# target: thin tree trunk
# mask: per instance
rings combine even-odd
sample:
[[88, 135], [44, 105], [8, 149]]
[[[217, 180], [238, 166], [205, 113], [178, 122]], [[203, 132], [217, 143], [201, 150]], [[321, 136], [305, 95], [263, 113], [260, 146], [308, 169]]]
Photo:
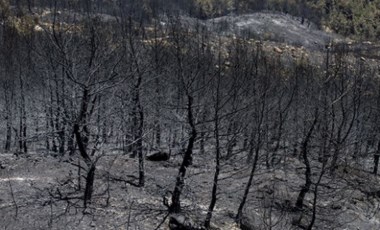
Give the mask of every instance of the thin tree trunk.
[[218, 185], [220, 170], [220, 155], [221, 157], [220, 148], [219, 123], [220, 123], [219, 117], [220, 89], [220, 71], [219, 74], [217, 82], [215, 103], [214, 125], [215, 150], [215, 159], [216, 163], [215, 168], [212, 191], [211, 195], [211, 199], [206, 217], [204, 224], [205, 229], [209, 229], [212, 216], [216, 203], [217, 199], [217, 195]]
[[[262, 143], [262, 131], [261, 131], [264, 119], [264, 115], [266, 108], [266, 93], [264, 93], [261, 97], [261, 106], [260, 111], [257, 111], [258, 115], [257, 126], [256, 130], [257, 138], [254, 155], [254, 157], [250, 174], [242, 199], [239, 205], [235, 219], [236, 223], [240, 223], [242, 216], [244, 207], [246, 203], [253, 180], [254, 175], [256, 170], [259, 158], [260, 151]], [[248, 158], [249, 161], [252, 156], [253, 152], [253, 145], [254, 141], [253, 139], [255, 136], [253, 132], [255, 131], [252, 131], [251, 138], [251, 144], [250, 148], [251, 148]]]
[[74, 155], [75, 151], [75, 137], [74, 132], [69, 132], [71, 133], [69, 138], [67, 142], [67, 148], [69, 152], [69, 154], [70, 156]]
[[[80, 154], [87, 166], [87, 170], [86, 183], [85, 191], [83, 199], [84, 199], [84, 207], [86, 208], [92, 197], [94, 180], [96, 167], [94, 163], [87, 152], [87, 148], [89, 140], [89, 131], [87, 125], [88, 119], [93, 110], [88, 111], [88, 107], [90, 102], [90, 97], [88, 89], [85, 88], [83, 94], [81, 107], [79, 116], [77, 121], [73, 128], [74, 133], [76, 138]], [[79, 130], [82, 125], [82, 131]], [[92, 102], [95, 103], [95, 100]], [[82, 136], [81, 131], [83, 134]]]
[[200, 154], [203, 156], [205, 153], [205, 130], [203, 130], [200, 134]]
[[6, 152], [10, 151], [11, 147], [12, 135], [12, 120], [10, 115], [8, 114], [6, 117], [6, 137], [5, 146], [4, 148]]
[[220, 152], [219, 135], [218, 131], [216, 131], [215, 136], [217, 137], [216, 142], [216, 155], [215, 159], [216, 161], [215, 172], [213, 182], [213, 186], [212, 191], [210, 204], [208, 210], [204, 224], [204, 225], [207, 230], [210, 226], [210, 224], [212, 216], [213, 211], [216, 204], [217, 199], [217, 195], [218, 183], [220, 171]]
[[315, 187], [313, 193], [314, 196], [313, 201], [312, 216], [311, 221], [308, 226], [307, 229], [308, 230], [312, 230], [313, 227], [315, 223], [316, 217], [316, 213], [318, 193], [318, 189], [322, 179], [325, 172], [325, 163], [323, 163], [322, 169], [317, 181], [315, 184]]
[[7, 104], [6, 107], [7, 107], [6, 110], [6, 135], [5, 148], [4, 146], [5, 151], [10, 151], [11, 147], [12, 137], [12, 116], [11, 109], [8, 107], [11, 106]]
[[64, 147], [64, 143], [62, 143], [62, 139], [61, 138], [65, 135], [61, 133], [62, 129], [62, 123], [60, 118], [62, 115], [61, 99], [60, 96], [59, 91], [59, 87], [58, 78], [56, 74], [54, 74], [55, 80], [54, 78], [55, 87], [54, 92], [55, 90], [56, 107], [54, 110], [54, 124], [55, 130], [57, 133], [57, 140], [58, 144], [56, 148], [56, 151], [61, 154], [64, 152], [61, 152], [62, 148], [63, 145]]
[[188, 116], [188, 122], [191, 128], [191, 133], [189, 141], [187, 147], [186, 151], [185, 151], [182, 163], [179, 169], [179, 172], [176, 179], [176, 182], [172, 197], [172, 203], [170, 207], [169, 208], [169, 212], [172, 213], [178, 213], [181, 211], [180, 196], [181, 196], [184, 185], [184, 180], [186, 175], [187, 169], [191, 164], [192, 162], [192, 154], [194, 145], [197, 135], [196, 127], [195, 127], [193, 114], [192, 109], [193, 103], [193, 99], [189, 94], [188, 96], [188, 104], [187, 108]]
[[[48, 116], [49, 118], [48, 112], [45, 104], [45, 127], [48, 132], [50, 126], [49, 125], [49, 120]], [[51, 151], [50, 150], [50, 144], [49, 135], [46, 135], [45, 140], [45, 144], [47, 152]]]
[[143, 145], [143, 134], [144, 118], [144, 114], [140, 104], [140, 101], [138, 105], [139, 111], [139, 120], [138, 135], [139, 137], [137, 141], [137, 146], [139, 161], [139, 187], [143, 187], [145, 184], [145, 169], [144, 164]]
[[92, 163], [88, 170], [86, 178], [86, 184], [84, 196], [84, 208], [86, 208], [88, 204], [89, 203], [91, 202], [93, 191], [93, 187], [95, 176], [95, 174], [96, 166], [93, 164]]
[[376, 175], [377, 175], [378, 171], [379, 162], [380, 158], [380, 142], [379, 140], [376, 152], [374, 156], [374, 167], [373, 174]]
[[138, 76], [137, 81], [134, 88], [133, 107], [133, 156], [138, 156], [139, 160], [139, 187], [143, 187], [145, 183], [145, 176], [143, 148], [143, 136], [144, 118], [144, 114], [140, 99], [140, 88], [142, 81], [142, 77], [140, 72], [138, 69]]
[[[60, 155], [63, 156], [65, 153], [66, 135], [67, 117], [68, 113], [67, 111], [65, 97], [63, 96], [61, 96], [60, 103], [60, 114], [57, 114], [61, 116], [61, 126], [59, 132], [59, 137], [60, 141], [59, 150]], [[64, 95], [65, 93], [65, 84], [66, 86], [65, 77], [65, 69], [66, 68], [62, 67], [62, 76], [60, 88], [57, 88], [57, 93], [60, 89], [61, 93], [61, 95]]]
[[255, 149], [255, 155], [253, 161], [251, 170], [250, 174], [246, 187], [244, 191], [243, 197], [238, 208], [237, 214], [235, 218], [236, 223], [240, 223], [242, 217], [244, 206], [245, 206], [252, 183], [253, 179], [256, 169], [259, 157], [259, 152], [260, 150], [259, 143], [258, 143]]
[[308, 145], [310, 141], [312, 134], [318, 119], [317, 116], [319, 115], [315, 114], [315, 117], [313, 123], [308, 132], [304, 140], [303, 140], [301, 152], [304, 163], [306, 167], [305, 174], [305, 184], [303, 185], [301, 190], [298, 196], [295, 206], [297, 210], [302, 210], [303, 208], [303, 203], [305, 196], [309, 191], [312, 183], [311, 178], [311, 168], [310, 163], [308, 157]]
[[[161, 147], [161, 132], [160, 115], [161, 111], [160, 110], [161, 101], [160, 88], [159, 78], [157, 77], [156, 76], [155, 83], [157, 100], [157, 104], [155, 109], [156, 114], [154, 123], [155, 137], [155, 142], [157, 149], [160, 149]], [[157, 63], [156, 65], [158, 65]]]
[[234, 146], [235, 148], [236, 142], [236, 132], [235, 134], [236, 129], [236, 125], [235, 121], [231, 121], [233, 122], [230, 124], [227, 132], [228, 134], [232, 133], [232, 136], [230, 140], [228, 141], [227, 146], [227, 150], [226, 157], [227, 159], [231, 158], [233, 151]]
[[6, 86], [4, 83], [3, 87], [4, 91], [5, 105], [6, 114], [5, 118], [6, 122], [6, 137], [4, 149], [6, 151], [10, 151], [11, 147], [12, 139], [12, 122], [13, 118], [12, 111], [12, 107], [11, 109], [12, 103], [13, 94], [12, 91], [10, 96], [9, 94], [8, 83]]
[[26, 136], [27, 127], [26, 126], [26, 119], [25, 104], [25, 100], [24, 83], [21, 72], [21, 69], [19, 74], [20, 88], [20, 95], [21, 99], [20, 104], [20, 112], [19, 131], [19, 147], [21, 152], [27, 153]]
[[50, 119], [49, 120], [50, 128], [52, 135], [51, 140], [52, 138], [52, 144], [51, 149], [53, 152], [57, 152], [58, 149], [55, 136], [55, 132], [56, 130], [54, 120], [54, 111], [53, 106], [54, 102], [53, 91], [52, 86], [50, 80], [49, 82], [50, 100], [49, 115]]
[[25, 107], [24, 105], [23, 120], [23, 125], [22, 134], [23, 144], [22, 149], [23, 147], [23, 152], [26, 153], [28, 152], [27, 143], [26, 138], [27, 140], [27, 133], [26, 118], [25, 111]]

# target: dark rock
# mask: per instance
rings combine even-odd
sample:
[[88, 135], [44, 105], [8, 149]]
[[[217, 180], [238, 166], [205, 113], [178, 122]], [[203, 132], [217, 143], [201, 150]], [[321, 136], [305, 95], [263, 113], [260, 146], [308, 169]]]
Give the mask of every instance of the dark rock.
[[304, 213], [298, 213], [300, 214], [296, 215], [292, 218], [291, 224], [294, 226], [298, 227], [300, 229], [306, 229], [308, 225], [309, 225], [308, 220], [307, 218], [304, 218]]
[[291, 212], [300, 211], [298, 210], [294, 207], [292, 205], [291, 201], [286, 199], [287, 200], [283, 200], [275, 201], [274, 204], [276, 209], [283, 211]]
[[172, 230], [204, 230], [204, 228], [195, 226], [194, 222], [189, 218], [183, 215], [179, 214], [174, 214], [176, 215], [172, 215], [169, 220], [169, 229]]
[[261, 188], [260, 191], [263, 192], [268, 193], [266, 194], [270, 195], [274, 193], [274, 190], [268, 185], [263, 185], [265, 186]]
[[147, 160], [152, 161], [168, 161], [170, 159], [170, 155], [168, 153], [159, 151], [160, 152], [155, 152], [147, 155], [146, 158]]
[[251, 230], [262, 229], [262, 224], [261, 217], [257, 214], [251, 211], [247, 211], [249, 212], [243, 212], [243, 214], [240, 220], [240, 229], [243, 230]]
[[24, 155], [24, 153], [22, 152], [14, 152], [13, 155], [17, 157]]
[[253, 230], [258, 229], [257, 226], [254, 225], [254, 221], [253, 218], [251, 218], [247, 216], [243, 216], [240, 223], [240, 229], [243, 230]]
[[29, 154], [22, 152], [14, 152], [13, 155], [18, 158], [28, 158], [31, 156]]
[[188, 218], [183, 215], [172, 215], [169, 220], [169, 229], [172, 230], [192, 230], [192, 221]]
[[364, 192], [367, 196], [367, 198], [380, 198], [380, 190], [376, 191], [361, 191]]
[[341, 210], [342, 208], [342, 206], [338, 204], [332, 204], [331, 207], [331, 209], [336, 210]]

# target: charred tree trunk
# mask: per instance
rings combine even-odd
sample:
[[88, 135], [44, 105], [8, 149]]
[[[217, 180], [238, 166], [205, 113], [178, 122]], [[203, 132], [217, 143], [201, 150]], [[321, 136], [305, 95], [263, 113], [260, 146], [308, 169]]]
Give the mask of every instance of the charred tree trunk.
[[[157, 117], [155, 123], [155, 139], [156, 143], [155, 143], [157, 148], [160, 149], [161, 145], [161, 126], [159, 121]], [[156, 112], [158, 112], [157, 110]]]
[[6, 152], [10, 151], [11, 147], [12, 137], [12, 120], [10, 114], [7, 114], [6, 119], [6, 139], [4, 148]]
[[[140, 72], [139, 65], [136, 59], [135, 63], [137, 70], [137, 81], [134, 87], [133, 107], [133, 138], [134, 136], [133, 145], [133, 155], [135, 156], [137, 155], [139, 159], [139, 187], [143, 187], [145, 183], [145, 171], [144, 164], [143, 143], [143, 139], [144, 117], [144, 113], [143, 109], [141, 105], [140, 93], [140, 89], [142, 82], [142, 73]], [[135, 52], [132, 40], [130, 41], [133, 57], [135, 57]]]
[[84, 207], [85, 209], [90, 201], [91, 203], [91, 200], [93, 192], [93, 187], [95, 175], [96, 166], [93, 164], [92, 163], [88, 170], [86, 178], [86, 184], [84, 196]]
[[143, 144], [143, 135], [144, 115], [143, 110], [140, 103], [139, 90], [137, 87], [136, 89], [134, 101], [133, 122], [133, 138], [134, 136], [133, 145], [133, 151], [132, 155], [135, 156], [137, 155], [139, 159], [139, 187], [143, 187], [145, 183], [145, 172], [144, 165]]
[[305, 196], [309, 191], [312, 183], [311, 178], [311, 168], [310, 163], [308, 157], [308, 146], [314, 129], [318, 119], [316, 113], [313, 123], [308, 131], [307, 135], [306, 135], [304, 141], [303, 139], [301, 150], [302, 158], [306, 168], [305, 173], [305, 184], [303, 185], [301, 190], [298, 196], [295, 206], [296, 210], [300, 210], [299, 211], [303, 209], [303, 203]]
[[59, 153], [62, 157], [64, 155], [65, 151], [65, 129], [63, 125], [62, 125], [61, 129], [63, 129], [58, 132], [59, 142]]
[[[47, 107], [47, 105], [45, 105], [45, 127], [48, 132], [49, 128], [49, 114], [47, 110], [48, 110]], [[50, 151], [50, 146], [49, 135], [46, 135], [45, 140], [45, 146], [47, 151]]]
[[[95, 162], [94, 163], [87, 152], [87, 148], [89, 140], [89, 130], [87, 126], [88, 119], [90, 114], [92, 113], [92, 109], [88, 110], [90, 102], [90, 97], [88, 89], [85, 88], [83, 94], [81, 107], [79, 116], [77, 121], [73, 128], [73, 131], [78, 144], [79, 152], [87, 167], [86, 185], [83, 200], [84, 198], [84, 207], [86, 208], [92, 197], [94, 180], [96, 167]], [[79, 129], [82, 128], [82, 130]]]
[[58, 83], [57, 76], [55, 73], [54, 77], [55, 77], [54, 81], [55, 85], [54, 93], [55, 91], [55, 100], [56, 106], [54, 110], [54, 118], [52, 117], [54, 125], [54, 129], [57, 136], [57, 141], [58, 145], [56, 147], [56, 152], [61, 153], [60, 150], [61, 150], [62, 142], [61, 136], [62, 138], [61, 129], [62, 123], [60, 119], [61, 114], [61, 99], [60, 97]]
[[6, 121], [6, 136], [4, 150], [6, 151], [10, 151], [11, 147], [12, 139], [12, 120], [13, 116], [12, 115], [12, 111], [11, 107], [12, 103], [13, 93], [11, 93], [11, 96], [9, 95], [7, 87], [4, 84], [5, 107], [6, 113], [5, 119]]
[[160, 112], [161, 99], [161, 94], [159, 79], [160, 78], [156, 77], [155, 82], [156, 91], [157, 99], [158, 100], [157, 103], [155, 110], [156, 114], [154, 123], [155, 139], [156, 144], [155, 142], [157, 148], [160, 149], [161, 145], [161, 130], [160, 117], [161, 111]]
[[236, 142], [236, 122], [234, 121], [233, 120], [229, 126], [227, 133], [229, 134], [232, 133], [231, 139], [228, 141], [227, 146], [227, 150], [226, 157], [227, 159], [231, 158], [233, 151], [234, 146], [235, 148]]
[[186, 151], [185, 151], [182, 163], [179, 169], [179, 172], [176, 179], [176, 182], [172, 197], [172, 203], [170, 207], [169, 208], [169, 212], [172, 213], [178, 213], [181, 211], [180, 196], [181, 196], [184, 185], [184, 180], [186, 175], [187, 169], [192, 163], [192, 154], [194, 145], [197, 135], [197, 131], [194, 122], [193, 111], [192, 113], [193, 100], [192, 96], [188, 95], [188, 104], [187, 108], [188, 116], [188, 122], [191, 128], [191, 132]]
[[143, 187], [145, 184], [145, 170], [144, 163], [143, 144], [143, 138], [142, 140], [143, 134], [144, 118], [144, 114], [140, 104], [140, 101], [138, 106], [139, 110], [139, 119], [138, 136], [140, 137], [137, 141], [137, 148], [139, 160], [139, 187]]
[[[143, 142], [144, 115], [143, 107], [141, 105], [141, 100], [140, 96], [141, 86], [143, 78], [143, 73], [140, 68], [140, 65], [135, 44], [135, 37], [131, 33], [128, 37], [128, 40], [130, 48], [130, 56], [133, 61], [134, 66], [136, 69], [136, 79], [134, 85], [133, 92], [133, 100], [132, 98], [133, 106], [132, 116], [133, 124], [132, 130], [133, 140], [133, 151], [132, 155], [135, 156], [137, 155], [139, 159], [139, 186], [143, 187], [145, 183], [145, 170], [144, 165]], [[128, 26], [132, 27], [133, 23], [131, 17], [128, 20]]]
[[255, 153], [249, 178], [244, 192], [243, 197], [238, 208], [237, 214], [235, 218], [236, 223], [240, 223], [242, 216], [244, 207], [246, 203], [248, 196], [253, 180], [254, 175], [255, 173], [259, 158], [260, 146], [260, 145], [258, 142], [257, 145], [255, 148]]
[[[217, 193], [218, 185], [220, 170], [220, 149], [219, 136], [219, 132], [217, 131], [215, 131], [216, 143], [216, 154], [215, 159], [216, 161], [215, 170], [213, 182], [213, 186], [211, 195], [211, 199], [210, 203], [206, 217], [204, 224], [204, 226], [207, 230], [210, 226], [210, 224], [213, 212], [216, 204], [217, 198]], [[218, 129], [218, 127], [216, 127], [214, 128]]]
[[380, 158], [380, 142], [379, 140], [376, 152], [374, 156], [374, 167], [373, 174], [376, 175], [377, 175], [378, 171], [379, 162]]
[[95, 165], [88, 154], [80, 132], [79, 130], [79, 126], [80, 125], [76, 124], [74, 126], [74, 130], [75, 136], [77, 140], [78, 145], [80, 154], [85, 162], [88, 168], [86, 179], [84, 197], [83, 196], [84, 202], [84, 208], [86, 208], [92, 197], [94, 180], [96, 167]]
[[325, 173], [325, 163], [323, 163], [322, 169], [319, 176], [317, 181], [315, 184], [313, 193], [314, 197], [313, 200], [312, 217], [310, 222], [307, 228], [305, 229], [309, 230], [312, 230], [315, 223], [317, 210], [318, 192], [319, 186], [321, 183], [322, 178]]
[[24, 82], [21, 71], [21, 69], [19, 74], [20, 92], [20, 111], [19, 130], [19, 148], [21, 152], [27, 153], [26, 134], [27, 130], [26, 121], [26, 116], [25, 105], [26, 107], [25, 101]]
[[200, 134], [200, 154], [203, 155], [205, 154], [205, 131], [202, 131]]
[[[70, 156], [74, 155], [75, 153], [76, 144], [75, 139], [74, 129], [68, 125], [67, 128], [68, 137], [67, 144], [67, 149], [69, 153]], [[75, 116], [75, 115], [73, 112], [73, 111], [66, 110], [66, 115], [67, 123], [70, 123], [71, 121]], [[74, 108], [74, 103], [71, 99], [70, 104], [70, 108]]]
[[64, 78], [65, 73], [65, 69], [66, 68], [62, 67], [62, 77], [60, 85], [58, 79], [56, 79], [56, 86], [57, 104], [58, 106], [57, 117], [60, 121], [60, 127], [58, 131], [59, 145], [59, 153], [62, 157], [65, 153], [66, 135], [66, 128], [67, 118], [66, 116], [68, 115], [65, 101], [65, 97], [63, 96], [65, 92], [65, 76]]
[[[254, 157], [250, 174], [242, 199], [239, 205], [235, 219], [236, 223], [240, 223], [243, 214], [243, 210], [247, 200], [250, 189], [252, 185], [253, 179], [257, 166], [259, 160], [259, 156], [262, 143], [262, 131], [261, 131], [263, 123], [264, 118], [264, 114], [266, 109], [265, 92], [262, 96], [261, 101], [262, 105], [261, 106], [260, 111], [258, 111], [258, 118], [256, 131], [256, 135], [253, 132], [251, 135], [251, 143], [250, 149], [251, 149], [248, 157], [249, 163], [253, 153], [253, 149], [254, 151]], [[257, 137], [255, 145], [257, 146], [253, 147], [254, 141], [255, 136]]]
[[217, 199], [217, 195], [218, 185], [220, 170], [220, 159], [221, 155], [220, 150], [220, 145], [219, 124], [219, 103], [220, 81], [220, 76], [218, 76], [217, 88], [216, 93], [216, 101], [214, 119], [214, 127], [215, 149], [215, 159], [216, 163], [215, 168], [212, 191], [211, 195], [211, 199], [206, 217], [204, 224], [205, 229], [209, 229], [212, 216], [216, 203]]
[[71, 130], [70, 135], [67, 142], [67, 148], [70, 156], [72, 156], [74, 154], [75, 150], [75, 135], [73, 131], [72, 132]]
[[54, 99], [52, 85], [49, 79], [49, 92], [50, 96], [49, 111], [49, 121], [51, 136], [51, 149], [53, 152], [57, 152], [58, 151], [58, 147], [56, 142], [55, 133], [56, 129], [54, 121], [54, 109], [53, 107], [54, 103]]

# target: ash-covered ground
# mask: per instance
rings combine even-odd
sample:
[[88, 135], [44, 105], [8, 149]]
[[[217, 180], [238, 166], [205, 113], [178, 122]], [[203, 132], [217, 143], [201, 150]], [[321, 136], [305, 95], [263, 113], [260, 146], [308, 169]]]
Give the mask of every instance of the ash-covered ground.
[[[168, 229], [168, 219], [163, 222], [167, 214], [167, 208], [163, 203], [163, 197], [172, 191], [182, 155], [172, 156], [168, 162], [146, 162], [146, 186], [142, 188], [136, 187], [138, 161], [117, 151], [110, 151], [101, 157], [97, 166], [95, 185], [95, 193], [90, 206], [84, 211], [82, 198], [85, 180], [81, 177], [81, 187], [78, 182], [78, 163], [83, 164], [75, 157], [62, 159], [37, 153], [21, 157], [17, 157], [11, 154], [0, 154], [1, 168], [0, 175], [0, 221], [2, 229]], [[348, 165], [339, 169], [335, 177], [325, 176], [322, 181], [318, 198], [316, 229], [380, 229], [380, 220], [378, 196], [371, 192], [380, 190], [378, 178], [363, 170], [355, 169]], [[253, 229], [267, 229], [271, 225], [273, 229], [297, 229], [290, 223], [301, 215], [292, 209], [304, 180], [304, 166], [296, 156], [284, 156], [282, 160], [275, 168], [267, 169], [263, 163], [255, 175], [252, 187], [244, 214], [244, 222]], [[218, 199], [212, 222], [213, 229], [239, 229], [233, 221], [250, 172], [250, 164], [239, 154], [232, 159], [222, 162], [218, 193]], [[184, 215], [195, 224], [202, 224], [209, 204], [214, 166], [212, 154], [201, 155], [196, 152], [193, 165], [189, 169], [182, 201]], [[307, 222], [311, 214], [313, 193], [306, 195], [305, 209], [301, 216]], [[320, 165], [313, 165], [313, 181], [318, 177]]]

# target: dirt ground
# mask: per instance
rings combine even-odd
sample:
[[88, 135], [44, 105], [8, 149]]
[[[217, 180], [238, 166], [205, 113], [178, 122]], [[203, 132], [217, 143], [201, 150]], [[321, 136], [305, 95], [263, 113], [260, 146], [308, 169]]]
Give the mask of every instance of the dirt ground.
[[[162, 229], [168, 229], [168, 220], [162, 223], [167, 214], [167, 209], [163, 204], [163, 197], [174, 188], [174, 183], [181, 157], [180, 155], [174, 156], [167, 162], [154, 162], [146, 161], [146, 186], [142, 189], [133, 185], [137, 182], [137, 160], [117, 152], [113, 152], [100, 158], [97, 166], [94, 197], [90, 206], [84, 211], [81, 197], [83, 192], [83, 178], [81, 178], [81, 189], [78, 185], [78, 158], [57, 158], [35, 153], [25, 157], [17, 157], [11, 154], [0, 154], [1, 167], [0, 174], [0, 229]], [[291, 222], [297, 215], [286, 209], [294, 203], [303, 181], [303, 165], [297, 158], [287, 157], [276, 169], [266, 169], [262, 164], [256, 174], [245, 212], [249, 222], [253, 222], [257, 229], [269, 229], [268, 225], [273, 225], [272, 229], [293, 229]], [[322, 189], [318, 208], [317, 229], [380, 229], [377, 198], [368, 198], [360, 189], [354, 189], [353, 182], [370, 184], [379, 178], [368, 179], [366, 172], [356, 171], [341, 179], [333, 179], [326, 177]], [[217, 203], [212, 221], [213, 229], [239, 229], [234, 223], [233, 219], [241, 199], [251, 166], [245, 163], [246, 159], [236, 154], [233, 160], [223, 161]], [[209, 202], [214, 170], [212, 154], [202, 156], [196, 153], [193, 166], [189, 167], [182, 203], [184, 212], [193, 222], [201, 224], [204, 219]], [[313, 197], [310, 193], [306, 198], [306, 206], [310, 206]], [[303, 216], [306, 222], [311, 214], [306, 211]], [[317, 165], [315, 171], [319, 170]]]

